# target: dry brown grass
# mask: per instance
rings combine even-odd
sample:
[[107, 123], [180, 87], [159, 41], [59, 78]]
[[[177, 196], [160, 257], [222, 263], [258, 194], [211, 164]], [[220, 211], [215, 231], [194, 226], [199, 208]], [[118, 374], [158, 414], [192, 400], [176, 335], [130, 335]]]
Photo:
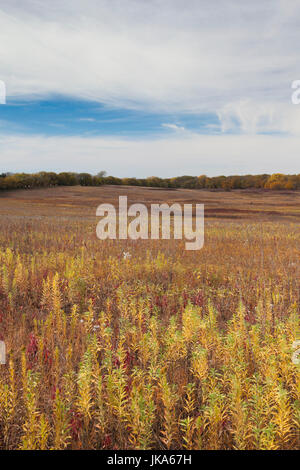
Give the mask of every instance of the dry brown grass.
[[282, 219], [299, 222], [300, 218], [300, 191], [237, 190], [227, 192], [186, 189], [172, 189], [117, 186], [85, 187], [78, 186], [76, 187], [61, 187], [41, 189], [0, 192], [0, 215], [41, 215], [45, 216], [60, 215], [87, 217], [95, 215], [96, 208], [99, 204], [107, 202], [117, 204], [119, 195], [127, 195], [129, 203], [142, 203], [148, 206], [152, 203], [201, 203], [205, 204], [206, 217], [229, 218], [260, 221], [265, 220], [277, 220]]

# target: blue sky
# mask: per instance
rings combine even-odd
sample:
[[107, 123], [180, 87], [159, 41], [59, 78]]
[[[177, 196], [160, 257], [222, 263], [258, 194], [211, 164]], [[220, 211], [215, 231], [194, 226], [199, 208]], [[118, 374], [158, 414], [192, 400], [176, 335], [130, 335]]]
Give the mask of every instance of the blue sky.
[[197, 132], [207, 134], [221, 133], [221, 123], [216, 115], [207, 113], [195, 114], [156, 113], [147, 111], [110, 107], [94, 101], [78, 100], [61, 96], [53, 96], [46, 99], [24, 101], [12, 99], [8, 99], [5, 106], [0, 107], [0, 125], [8, 135], [17, 132], [29, 135], [42, 134], [47, 136], [64, 135], [72, 136], [76, 135], [89, 136], [105, 136], [105, 135], [137, 138], [147, 136], [154, 137], [168, 135], [175, 131], [179, 132], [188, 129], [192, 132]]
[[300, 3], [296, 0], [255, 0], [248, 2], [233, 0], [214, 2], [207, 0], [117, 0], [21, 0], [0, 0], [0, 79], [6, 86], [6, 104], [0, 104], [0, 171], [87, 171], [92, 173], [104, 170], [117, 176], [173, 176], [183, 174], [208, 175], [276, 172], [299, 173], [300, 123], [300, 106], [292, 105], [292, 82], [300, 78]]

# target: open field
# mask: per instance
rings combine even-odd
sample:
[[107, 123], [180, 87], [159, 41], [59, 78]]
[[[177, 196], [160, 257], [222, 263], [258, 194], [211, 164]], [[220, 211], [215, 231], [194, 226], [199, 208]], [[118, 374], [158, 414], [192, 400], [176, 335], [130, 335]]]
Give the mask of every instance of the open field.
[[300, 191], [237, 190], [225, 192], [218, 190], [214, 191], [187, 189], [174, 189], [135, 187], [129, 186], [114, 186], [110, 185], [97, 187], [60, 187], [41, 189], [10, 191], [0, 191], [0, 215], [22, 215], [31, 216], [35, 215], [50, 216], [60, 215], [85, 217], [89, 216], [94, 217], [97, 206], [103, 202], [117, 204], [119, 195], [128, 195], [128, 203], [142, 203], [148, 206], [152, 203], [201, 203], [205, 204], [206, 217], [254, 220], [274, 220], [283, 219], [298, 222], [300, 221]]
[[[300, 449], [300, 383], [299, 366], [292, 361], [292, 343], [299, 338], [300, 222], [300, 191], [230, 191], [170, 190], [109, 186], [105, 187], [65, 187], [5, 192], [0, 194], [0, 340], [5, 340], [7, 348], [7, 365], [0, 365], [0, 449]], [[103, 202], [118, 203], [118, 195], [127, 195], [129, 203], [204, 203], [206, 216], [205, 243], [203, 250], [190, 252], [184, 250], [184, 240], [113, 240], [101, 241], [96, 238], [96, 207]]]

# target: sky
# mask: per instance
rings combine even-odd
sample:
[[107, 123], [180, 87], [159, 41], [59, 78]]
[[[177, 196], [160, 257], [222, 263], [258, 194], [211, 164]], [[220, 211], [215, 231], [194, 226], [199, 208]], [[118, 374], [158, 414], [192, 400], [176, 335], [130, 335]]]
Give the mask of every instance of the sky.
[[72, 171], [96, 173], [103, 170], [116, 176], [145, 176], [218, 175], [272, 173], [299, 173], [300, 127], [300, 105], [292, 104], [292, 83], [300, 78], [300, 0], [253, 0], [247, 3], [236, 0], [94, 0], [9, 0], [0, 0], [0, 79], [6, 88], [6, 104], [0, 102], [0, 172]]

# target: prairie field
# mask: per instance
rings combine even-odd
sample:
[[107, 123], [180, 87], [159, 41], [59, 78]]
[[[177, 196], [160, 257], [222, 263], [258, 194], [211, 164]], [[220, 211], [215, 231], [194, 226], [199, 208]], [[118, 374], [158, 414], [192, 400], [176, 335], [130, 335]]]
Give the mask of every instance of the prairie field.
[[[109, 186], [105, 187], [66, 187], [0, 192], [0, 339], [6, 343], [6, 364], [0, 365], [0, 449], [238, 449], [300, 449], [300, 365], [292, 360], [293, 342], [300, 339], [299, 320], [300, 292], [300, 191], [238, 190], [234, 191], [174, 190]], [[127, 195], [129, 203], [205, 203], [205, 244], [201, 251], [185, 251], [185, 240], [99, 240], [96, 236], [96, 207], [103, 202], [117, 203], [118, 195]]]

